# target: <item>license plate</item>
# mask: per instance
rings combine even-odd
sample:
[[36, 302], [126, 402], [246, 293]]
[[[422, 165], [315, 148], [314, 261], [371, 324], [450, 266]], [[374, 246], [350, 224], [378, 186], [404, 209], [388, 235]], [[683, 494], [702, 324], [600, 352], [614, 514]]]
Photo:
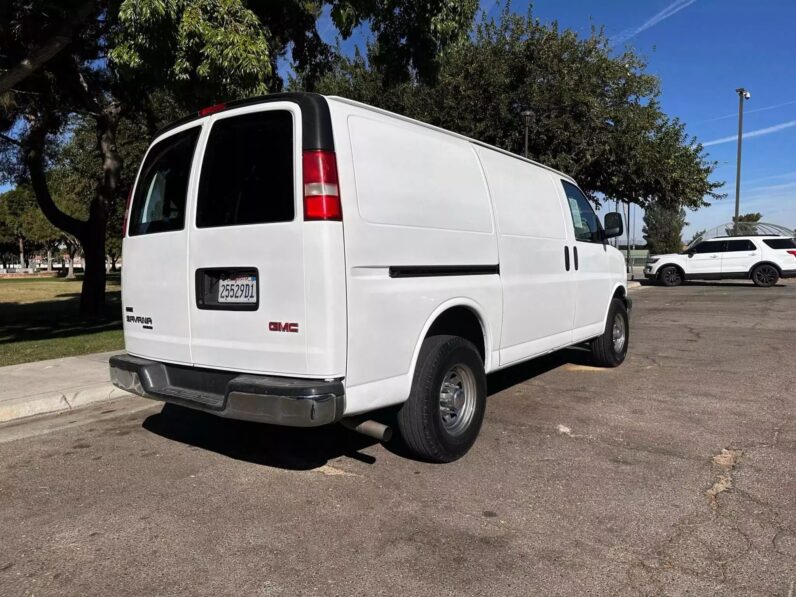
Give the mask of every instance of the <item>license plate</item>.
[[257, 303], [257, 280], [255, 275], [244, 275], [234, 277], [222, 278], [219, 280], [218, 293], [218, 303]]

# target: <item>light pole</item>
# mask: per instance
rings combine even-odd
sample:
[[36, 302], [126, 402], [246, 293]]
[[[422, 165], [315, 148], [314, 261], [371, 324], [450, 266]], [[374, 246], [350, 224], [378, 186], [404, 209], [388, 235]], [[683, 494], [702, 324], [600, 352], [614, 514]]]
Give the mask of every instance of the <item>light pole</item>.
[[734, 232], [737, 236], [739, 224], [738, 222], [740, 207], [740, 191], [741, 169], [742, 142], [743, 122], [743, 113], [744, 101], [750, 99], [751, 93], [742, 87], [735, 90], [739, 97], [739, 112], [738, 131], [737, 154], [736, 188], [735, 199], [735, 205]]
[[529, 129], [530, 123], [533, 113], [531, 110], [526, 110], [520, 113], [523, 119], [525, 128], [524, 147], [524, 157], [528, 159], [528, 151]]

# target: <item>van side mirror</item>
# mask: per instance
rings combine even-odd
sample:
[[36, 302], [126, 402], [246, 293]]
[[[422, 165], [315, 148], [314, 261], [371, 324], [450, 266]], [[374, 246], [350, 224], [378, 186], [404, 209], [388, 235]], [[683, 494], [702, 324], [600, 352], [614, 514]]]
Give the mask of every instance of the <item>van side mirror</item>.
[[623, 221], [621, 214], [617, 212], [610, 212], [605, 215], [604, 222], [604, 237], [607, 239], [621, 236], [624, 232]]

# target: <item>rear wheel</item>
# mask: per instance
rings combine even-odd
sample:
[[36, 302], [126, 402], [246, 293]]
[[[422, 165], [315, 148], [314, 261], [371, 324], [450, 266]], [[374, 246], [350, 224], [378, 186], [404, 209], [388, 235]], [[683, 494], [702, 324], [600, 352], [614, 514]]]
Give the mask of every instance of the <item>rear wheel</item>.
[[484, 417], [486, 402], [486, 379], [481, 355], [472, 343], [458, 336], [441, 335], [427, 338], [421, 348], [409, 398], [398, 413], [398, 426], [402, 437], [408, 448], [419, 457], [434, 462], [450, 462], [459, 458], [467, 452], [476, 440]]
[[752, 273], [751, 277], [755, 285], [759, 287], [770, 287], [776, 284], [779, 278], [779, 271], [773, 265], [767, 264], [762, 264], [755, 267]]
[[625, 360], [628, 348], [630, 327], [626, 306], [622, 300], [614, 298], [611, 303], [604, 333], [591, 342], [591, 351], [594, 364], [603, 367], [615, 367], [619, 365]]
[[666, 266], [660, 271], [659, 278], [660, 282], [665, 286], [672, 287], [681, 285], [683, 281], [683, 277], [679, 269], [674, 266]]

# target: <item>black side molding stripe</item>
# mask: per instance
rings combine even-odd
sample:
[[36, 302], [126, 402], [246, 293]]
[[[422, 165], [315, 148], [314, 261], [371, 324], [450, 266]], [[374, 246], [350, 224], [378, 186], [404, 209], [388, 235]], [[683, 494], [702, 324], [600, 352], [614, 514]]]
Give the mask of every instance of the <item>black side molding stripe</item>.
[[499, 265], [456, 265], [452, 266], [390, 266], [389, 271], [390, 278], [423, 277], [448, 276], [477, 275], [499, 275]]

